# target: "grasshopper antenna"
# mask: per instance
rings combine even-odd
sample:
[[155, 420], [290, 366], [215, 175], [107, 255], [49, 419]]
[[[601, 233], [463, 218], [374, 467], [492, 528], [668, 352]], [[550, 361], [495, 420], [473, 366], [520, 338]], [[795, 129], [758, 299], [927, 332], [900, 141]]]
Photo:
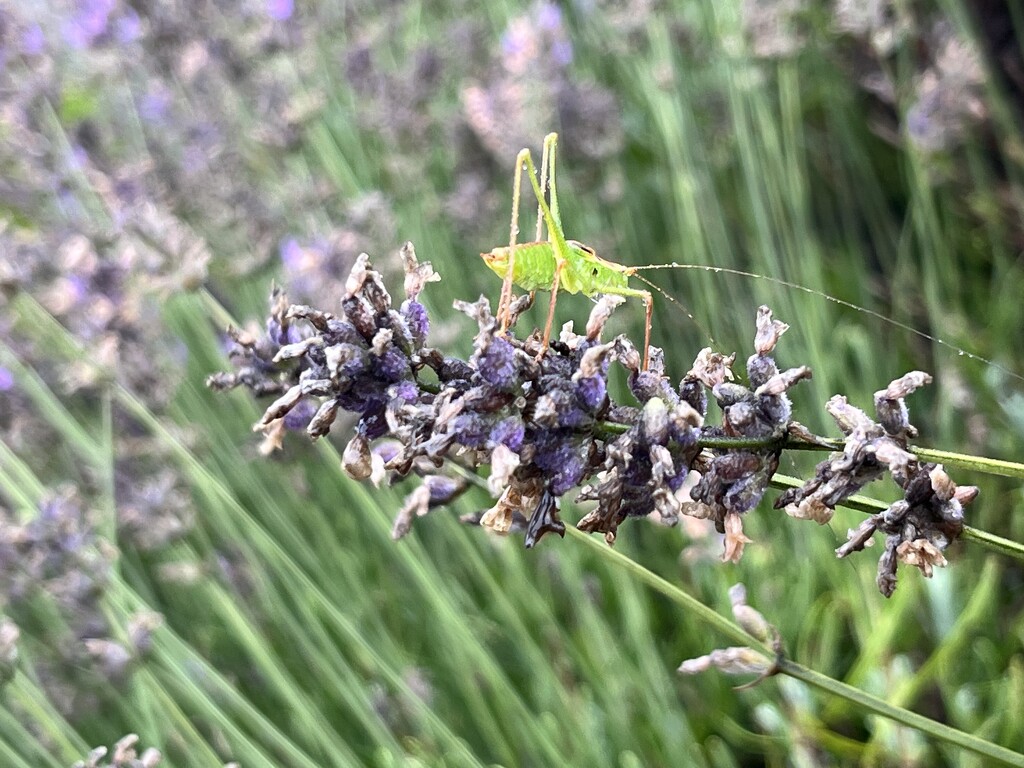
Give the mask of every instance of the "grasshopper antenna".
[[[673, 304], [688, 317], [691, 322], [706, 336], [712, 347], [718, 347], [718, 343], [708, 329], [696, 319], [694, 315], [678, 300], [662, 288], [639, 274], [633, 274], [631, 271], [630, 275], [645, 284]], [[634, 269], [644, 269], [647, 267], [639, 267]]]
[[[636, 266], [631, 268], [637, 271], [649, 271], [669, 269], [679, 269], [702, 270], [764, 280], [787, 288], [801, 291], [851, 309], [864, 313], [874, 318], [955, 352], [960, 356], [988, 365], [1024, 383], [1024, 377], [994, 361], [968, 351], [939, 337], [931, 335], [907, 324], [886, 316], [881, 313], [838, 298], [827, 293], [779, 278], [737, 269], [707, 265], [683, 264], [674, 262], [669, 264], [657, 264]], [[652, 287], [678, 305], [683, 306], [664, 291], [638, 274], [634, 276]], [[688, 316], [693, 319], [692, 315], [687, 311]]]

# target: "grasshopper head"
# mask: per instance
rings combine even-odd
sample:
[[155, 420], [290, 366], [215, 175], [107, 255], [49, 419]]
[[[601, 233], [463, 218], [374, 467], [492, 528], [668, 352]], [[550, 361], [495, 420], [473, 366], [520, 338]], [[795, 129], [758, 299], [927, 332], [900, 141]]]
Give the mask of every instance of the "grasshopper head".
[[482, 253], [481, 257], [489, 268], [500, 277], [504, 278], [508, 269], [509, 261], [509, 247], [498, 247], [487, 253]]

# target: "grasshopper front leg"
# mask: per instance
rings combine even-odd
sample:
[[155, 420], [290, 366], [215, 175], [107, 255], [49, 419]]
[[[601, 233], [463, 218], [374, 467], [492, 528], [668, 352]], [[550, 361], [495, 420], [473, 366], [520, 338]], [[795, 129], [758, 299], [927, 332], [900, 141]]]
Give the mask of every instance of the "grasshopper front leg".
[[[499, 301], [498, 315], [502, 332], [507, 331], [513, 286], [515, 282], [515, 260], [517, 247], [519, 208], [521, 197], [521, 176], [524, 171], [528, 174], [538, 201], [537, 240], [541, 239], [545, 222], [548, 230], [548, 240], [552, 245], [554, 264], [550, 303], [544, 330], [542, 346], [539, 355], [543, 355], [549, 345], [561, 275], [568, 262], [566, 253], [568, 249], [559, 219], [555, 175], [555, 166], [557, 134], [552, 133], [546, 137], [543, 146], [541, 170], [539, 178], [529, 150], [524, 148], [517, 156], [513, 188], [513, 200], [508, 260]], [[545, 198], [549, 193], [551, 198], [550, 209]]]
[[[537, 175], [530, 153], [526, 151], [520, 153], [530, 177], [538, 203], [537, 240], [540, 241], [543, 231], [542, 224], [546, 222], [548, 231], [548, 240], [551, 244], [555, 262], [551, 290], [551, 296], [543, 334], [542, 345], [538, 357], [542, 357], [549, 345], [557, 299], [562, 273], [568, 264], [568, 246], [560, 222], [555, 171], [556, 163], [557, 133], [550, 133], [544, 138], [541, 170], [538, 183]], [[550, 196], [550, 207], [545, 200]]]

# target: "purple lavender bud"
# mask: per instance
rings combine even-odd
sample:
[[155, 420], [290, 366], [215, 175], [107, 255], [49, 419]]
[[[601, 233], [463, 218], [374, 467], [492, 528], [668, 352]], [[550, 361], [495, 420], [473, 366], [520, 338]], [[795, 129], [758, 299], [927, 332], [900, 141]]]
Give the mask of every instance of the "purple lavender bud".
[[449, 434], [460, 444], [469, 448], [480, 448], [485, 446], [491, 430], [490, 422], [479, 414], [475, 413], [464, 413], [455, 417], [449, 424]]
[[62, 34], [68, 45], [74, 48], [82, 49], [90, 46], [102, 35], [106, 32], [109, 22], [109, 18], [116, 4], [114, 0], [86, 0], [79, 5], [75, 14], [62, 25]]
[[388, 433], [389, 429], [386, 418], [384, 405], [380, 401], [375, 399], [375, 404], [364, 411], [356, 430], [365, 435], [368, 440], [374, 440]]
[[671, 388], [663, 377], [650, 371], [643, 371], [630, 375], [629, 384], [630, 390], [640, 403], [645, 403], [654, 396], [660, 398], [668, 404], [673, 405], [679, 400], [678, 395]]
[[590, 424], [593, 419], [578, 406], [574, 392], [566, 387], [566, 382], [562, 379], [555, 377], [546, 377], [539, 388], [545, 392], [536, 402], [533, 417], [533, 421], [546, 427], [559, 427], [567, 429], [576, 429]]
[[409, 359], [395, 347], [388, 347], [385, 351], [383, 355], [376, 359], [376, 368], [380, 376], [390, 382], [396, 382], [407, 378], [410, 374]]
[[388, 395], [391, 400], [401, 400], [407, 403], [413, 403], [417, 401], [420, 393], [418, 388], [414, 382], [406, 380], [390, 386], [387, 391]]
[[576, 379], [576, 396], [581, 405], [591, 413], [595, 413], [604, 405], [607, 398], [607, 384], [605, 378], [601, 376], [589, 376]]
[[372, 453], [378, 455], [383, 461], [386, 464], [394, 459], [402, 452], [403, 448], [402, 444], [396, 440], [388, 440], [375, 445], [372, 449]]
[[536, 9], [535, 14], [536, 24], [539, 29], [548, 32], [558, 32], [562, 31], [562, 13], [560, 8], [554, 2], [542, 2]]
[[280, 346], [296, 343], [301, 340], [295, 326], [290, 324], [286, 327], [282, 327], [280, 320], [275, 316], [271, 316], [267, 321], [266, 329], [268, 336], [273, 343]]
[[303, 262], [304, 250], [295, 237], [288, 236], [280, 243], [279, 250], [279, 254], [281, 261], [286, 273], [302, 272], [303, 268]]
[[14, 386], [14, 377], [12, 372], [8, 369], [6, 367], [0, 366], [0, 392], [6, 392], [12, 390]]
[[744, 477], [730, 486], [723, 496], [722, 503], [727, 510], [741, 514], [749, 511], [757, 506], [766, 489], [763, 477], [759, 473]]
[[351, 389], [340, 393], [336, 397], [337, 404], [342, 409], [349, 412], [362, 413], [365, 409], [368, 396], [366, 392], [362, 392], [355, 389]]
[[405, 320], [416, 349], [422, 348], [426, 342], [429, 331], [429, 317], [425, 307], [420, 302], [413, 300], [405, 300], [401, 307], [401, 314]]
[[526, 47], [527, 43], [526, 36], [522, 33], [526, 30], [521, 30], [507, 29], [503, 34], [500, 41], [503, 56], [506, 60], [519, 56]]
[[497, 423], [490, 433], [488, 443], [494, 445], [503, 444], [514, 452], [518, 452], [522, 447], [525, 435], [525, 428], [519, 416], [510, 416]]
[[139, 113], [141, 118], [148, 123], [160, 123], [164, 121], [168, 115], [171, 103], [171, 97], [167, 91], [160, 89], [148, 91], [141, 99], [139, 103]]
[[769, 357], [760, 355], [753, 355], [747, 359], [747, 374], [751, 385], [751, 389], [755, 389], [761, 386], [774, 376], [778, 374], [778, 369], [773, 359]]
[[537, 467], [546, 473], [547, 487], [551, 494], [558, 497], [577, 485], [582, 480], [585, 469], [585, 463], [577, 448], [563, 437], [556, 442], [551, 443], [547, 449], [539, 449], [534, 458], [534, 462]]
[[335, 318], [332, 318], [327, 321], [327, 330], [325, 334], [325, 339], [328, 344], [336, 344], [345, 343], [360, 346], [365, 343], [354, 326], [349, 322]]
[[566, 67], [572, 62], [573, 56], [573, 48], [572, 43], [568, 40], [563, 39], [554, 42], [551, 49], [551, 54], [553, 62], [560, 67]]
[[429, 489], [429, 506], [433, 507], [448, 503], [465, 489], [468, 485], [463, 480], [441, 475], [431, 475], [424, 478], [423, 484]]
[[682, 487], [688, 475], [689, 469], [684, 465], [680, 464], [675, 475], [666, 478], [666, 484], [671, 491], [676, 492]]
[[517, 382], [517, 369], [514, 346], [507, 340], [500, 337], [494, 337], [491, 341], [485, 352], [477, 357], [477, 367], [481, 377], [489, 384], [503, 390], [513, 389]]
[[332, 376], [336, 376], [342, 379], [352, 380], [366, 373], [371, 361], [371, 356], [361, 345], [341, 343], [333, 345], [325, 350], [325, 363]]
[[318, 410], [318, 405], [309, 399], [303, 399], [284, 416], [284, 424], [287, 429], [293, 431], [305, 430], [311, 420]]

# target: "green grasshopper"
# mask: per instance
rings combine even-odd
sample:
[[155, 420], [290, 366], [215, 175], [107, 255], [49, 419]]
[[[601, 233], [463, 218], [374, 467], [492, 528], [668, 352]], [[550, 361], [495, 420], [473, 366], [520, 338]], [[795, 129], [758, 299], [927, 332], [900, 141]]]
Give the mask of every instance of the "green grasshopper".
[[[524, 148], [517, 155], [513, 185], [513, 199], [509, 246], [496, 248], [481, 255], [488, 267], [504, 280], [497, 313], [502, 332], [507, 331], [513, 284], [529, 292], [550, 289], [551, 298], [544, 330], [541, 355], [549, 345], [558, 291], [583, 294], [589, 297], [605, 294], [639, 298], [645, 303], [646, 316], [643, 359], [643, 371], [648, 369], [653, 300], [650, 292], [629, 287], [628, 278], [636, 272], [635, 268], [609, 261], [598, 256], [593, 249], [577, 241], [566, 239], [559, 214], [555, 176], [557, 133], [550, 133], [544, 138], [541, 169], [539, 178], [529, 150]], [[533, 242], [517, 243], [519, 206], [521, 195], [521, 177], [524, 169], [527, 173], [538, 201], [537, 239]], [[542, 241], [543, 227], [546, 223], [549, 238]], [[550, 199], [550, 207], [545, 198], [546, 188]]]
[[[545, 137], [539, 178], [529, 150], [524, 148], [518, 153], [513, 184], [513, 200], [509, 246], [496, 248], [481, 255], [488, 267], [504, 280], [497, 315], [502, 332], [507, 331], [513, 284], [531, 292], [549, 289], [552, 294], [544, 330], [541, 355], [549, 345], [558, 290], [563, 290], [592, 297], [601, 294], [642, 298], [646, 308], [643, 371], [648, 369], [653, 303], [651, 292], [629, 287], [627, 278], [634, 277], [648, 284], [681, 310], [715, 343], [703, 327], [677, 300], [637, 273], [641, 271], [671, 269], [699, 269], [768, 281], [790, 289], [802, 291], [867, 315], [1002, 371], [1016, 379], [1024, 381], [1023, 377], [990, 360], [874, 311], [837, 298], [821, 291], [778, 278], [732, 268], [680, 263], [627, 266], [600, 258], [591, 247], [565, 237], [559, 214], [555, 174], [557, 133], [550, 133]], [[538, 204], [537, 234], [534, 242], [517, 243], [522, 170], [528, 173]], [[548, 232], [548, 240], [541, 240], [545, 224]]]

